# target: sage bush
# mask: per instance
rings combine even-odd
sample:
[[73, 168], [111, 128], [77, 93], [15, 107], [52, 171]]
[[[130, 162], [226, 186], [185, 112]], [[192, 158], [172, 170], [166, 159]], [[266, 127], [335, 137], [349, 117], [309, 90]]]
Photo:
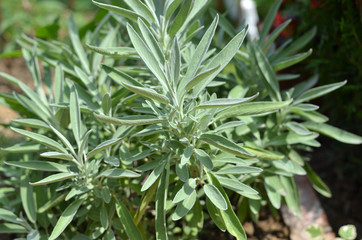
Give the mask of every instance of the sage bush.
[[[284, 202], [294, 214], [300, 215], [300, 199], [293, 175], [307, 175], [314, 188], [324, 196], [331, 197], [330, 191], [310, 166], [305, 153], [321, 145], [317, 140], [319, 133], [349, 144], [362, 144], [362, 138], [326, 124], [328, 118], [317, 111], [319, 106], [309, 103], [314, 99], [342, 87], [345, 81], [328, 85], [314, 87], [319, 77], [315, 76], [288, 89], [281, 89], [279, 82], [297, 79], [300, 75], [277, 73], [307, 58], [313, 51], [295, 54], [313, 38], [314, 28], [295, 41], [289, 40], [279, 47], [274, 41], [289, 22], [271, 31], [271, 25], [281, 1], [274, 2], [262, 27], [259, 40], [246, 41], [247, 26], [236, 31], [226, 18], [209, 9], [210, 1], [176, 0], [156, 1], [126, 0], [116, 5], [93, 1], [95, 5], [109, 11], [96, 28], [87, 32], [82, 42], [72, 16], [68, 20], [69, 43], [30, 38], [25, 36], [18, 40], [34, 82], [34, 89], [30, 88], [21, 81], [5, 73], [0, 76], [20, 88], [22, 93], [0, 93], [0, 103], [18, 112], [21, 118], [12, 121], [9, 127], [25, 138], [19, 143], [1, 150], [7, 152], [5, 164], [1, 169], [5, 179], [1, 180], [0, 211], [0, 233], [12, 233], [21, 239], [197, 239], [206, 222], [215, 224], [221, 231], [226, 231], [237, 239], [247, 239], [241, 223], [250, 217], [257, 222], [259, 210], [267, 205], [274, 213]], [[211, 24], [204, 25], [208, 14], [213, 17]]]

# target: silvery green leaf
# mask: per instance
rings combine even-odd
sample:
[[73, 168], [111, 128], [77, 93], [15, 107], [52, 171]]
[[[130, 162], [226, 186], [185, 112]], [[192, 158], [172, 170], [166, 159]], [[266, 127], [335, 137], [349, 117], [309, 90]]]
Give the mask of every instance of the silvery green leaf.
[[93, 156], [107, 148], [108, 148], [118, 143], [123, 139], [121, 138], [115, 138], [117, 139], [113, 139], [107, 140], [103, 142], [98, 145], [92, 150], [87, 154], [87, 158], [89, 159]]
[[154, 90], [146, 87], [141, 84], [134, 79], [130, 76], [120, 71], [115, 70], [108, 67], [104, 67], [105, 70], [108, 74], [111, 77], [116, 81], [121, 83], [124, 87], [131, 91], [144, 97], [152, 99], [158, 101], [167, 105], [169, 103], [169, 99], [165, 96], [161, 94], [160, 94]]
[[196, 85], [194, 89], [193, 90], [193, 97], [194, 97], [198, 96], [205, 87], [217, 76], [219, 72], [225, 68], [225, 67], [231, 60], [239, 49], [245, 37], [247, 32], [247, 28], [245, 28], [235, 36], [221, 51], [212, 58], [205, 68], [206, 69], [211, 69], [220, 66], [217, 71], [216, 71], [211, 75], [210, 75], [206, 81], [203, 81]]
[[226, 167], [221, 169], [216, 172], [213, 173], [218, 174], [232, 174], [236, 175], [245, 174], [250, 174], [259, 173], [263, 171], [261, 168], [246, 166], [234, 166], [230, 167]]
[[221, 215], [220, 210], [217, 208], [215, 206], [207, 197], [206, 200], [206, 204], [208, 212], [211, 218], [216, 225], [221, 231], [225, 232], [226, 228], [225, 223], [222, 218]]
[[166, 13], [165, 17], [166, 21], [168, 21], [174, 12], [182, 2], [182, 0], [168, 0], [168, 1], [165, 5], [165, 13]]
[[301, 49], [313, 39], [317, 31], [317, 29], [318, 28], [314, 27], [300, 37], [298, 38], [291, 44], [286, 48], [279, 52], [278, 54], [274, 57], [278, 59], [279, 58], [285, 57], [289, 55], [297, 52]]
[[118, 14], [127, 18], [134, 21], [137, 21], [138, 18], [141, 17], [141, 16], [134, 12], [130, 10], [118, 7], [113, 5], [101, 3], [96, 1], [92, 0], [93, 3], [99, 7]]
[[87, 148], [88, 140], [89, 137], [93, 130], [92, 129], [88, 131], [83, 138], [81, 142], [81, 144], [78, 150], [78, 159], [82, 159], [82, 155], [85, 154], [86, 148]]
[[[217, 70], [217, 66], [210, 68], [203, 72], [206, 74], [200, 76], [196, 79], [195, 75], [199, 68], [209, 47], [214, 36], [218, 21], [218, 14], [214, 19], [212, 23], [205, 33], [197, 46], [195, 51], [192, 56], [190, 63], [188, 65], [187, 71], [185, 77], [181, 81], [179, 87], [178, 97], [181, 97], [181, 92], [184, 88], [189, 90], [198, 83]], [[206, 72], [210, 72], [207, 75]], [[187, 85], [191, 85], [189, 86], [186, 88]]]
[[78, 98], [78, 94], [76, 89], [74, 85], [73, 84], [70, 95], [70, 110], [70, 115], [71, 125], [73, 133], [73, 135], [76, 141], [78, 146], [80, 146], [81, 132], [81, 115], [79, 106], [80, 104]]
[[56, 182], [61, 181], [72, 178], [76, 177], [79, 174], [75, 173], [63, 172], [64, 173], [59, 173], [51, 175], [39, 181], [32, 183], [30, 183], [30, 185], [35, 186], [44, 185]]
[[20, 195], [23, 207], [25, 211], [26, 215], [30, 222], [35, 223], [36, 223], [37, 219], [37, 215], [36, 213], [37, 211], [34, 199], [33, 187], [29, 184], [29, 180], [27, 176], [24, 174], [21, 178], [20, 185]]
[[217, 179], [213, 174], [209, 172], [207, 175], [209, 182], [216, 187], [223, 197], [227, 204], [227, 209], [224, 211], [220, 211], [221, 216], [224, 223], [228, 232], [234, 236], [238, 239], [242, 240], [246, 240], [247, 238], [244, 230], [238, 218], [233, 210], [232, 206], [228, 197], [226, 193], [221, 185]]
[[205, 134], [200, 135], [199, 139], [208, 143], [214, 146], [223, 151], [233, 154], [233, 155], [245, 158], [252, 158], [256, 156], [252, 154], [247, 151], [240, 146], [235, 143], [224, 137], [219, 135], [213, 134], [203, 133]]
[[267, 88], [270, 95], [273, 100], [277, 101], [281, 101], [281, 99], [278, 80], [277, 82], [275, 73], [268, 59], [263, 52], [261, 48], [257, 45], [253, 45], [253, 53], [255, 56], [257, 66], [261, 74], [262, 79], [266, 88]]
[[25, 119], [18, 119], [12, 120], [12, 123], [14, 123], [18, 124], [22, 126], [28, 127], [41, 129], [45, 129], [49, 130], [50, 129], [48, 124], [45, 123], [45, 122], [38, 119], [27, 118]]
[[11, 127], [12, 130], [24, 136], [28, 137], [33, 140], [38, 142], [51, 148], [55, 150], [60, 152], [67, 153], [67, 150], [57, 142], [43, 135], [36, 133], [20, 129]]
[[172, 202], [175, 203], [177, 203], [184, 200], [185, 199], [189, 196], [190, 196], [193, 191], [195, 190], [196, 184], [196, 179], [194, 178], [189, 178], [183, 185], [181, 189], [177, 192]]
[[291, 111], [295, 110], [304, 111], [314, 111], [319, 109], [319, 106], [312, 104], [305, 104], [301, 103], [301, 104], [294, 105], [291, 109]]
[[162, 70], [160, 62], [154, 57], [150, 49], [130, 24], [127, 24], [127, 29], [133, 45], [140, 56], [145, 63], [146, 65], [156, 77], [164, 88], [164, 89], [168, 89], [168, 86], [164, 71]]
[[138, 55], [135, 49], [130, 47], [99, 47], [91, 45], [87, 45], [87, 47], [93, 51], [103, 55], [106, 56], [108, 56], [116, 59], [129, 58], [134, 58], [138, 56]]
[[27, 142], [23, 142], [23, 143], [16, 144], [12, 146], [5, 148], [0, 148], [1, 151], [11, 153], [24, 153], [37, 152], [41, 150], [42, 148], [43, 147], [39, 144], [36, 144]]
[[297, 134], [293, 132], [290, 132], [286, 134], [282, 134], [271, 139], [270, 140], [267, 144], [269, 146], [279, 146], [292, 144], [305, 143], [310, 140], [313, 140], [319, 136], [319, 134], [313, 132], [312, 134], [303, 136]]
[[341, 87], [347, 83], [347, 81], [343, 81], [341, 82], [335, 83], [317, 87], [312, 89], [308, 90], [300, 95], [296, 100], [295, 98], [294, 104], [296, 104], [304, 102], [317, 98], [335, 90]]
[[176, 173], [180, 180], [184, 182], [186, 182], [189, 178], [189, 174], [188, 165], [186, 164], [183, 165], [179, 162], [177, 162], [175, 166], [176, 170]]
[[[219, 70], [220, 66], [221, 65], [219, 65], [212, 68], [206, 70], [200, 73], [188, 81], [185, 86], [186, 91], [188, 91], [190, 90], [198, 84], [203, 82], [203, 81], [207, 80], [209, 76], [210, 76], [214, 73]], [[181, 88], [179, 86], [179, 92], [181, 92]], [[182, 90], [183, 91], [184, 91], [183, 87]], [[186, 77], [182, 78], [185, 79], [185, 78]]]
[[292, 112], [305, 118], [306, 119], [310, 120], [317, 123], [323, 123], [328, 121], [329, 119], [329, 118], [322, 114], [318, 112], [314, 111], [305, 111], [292, 108], [291, 111]]
[[126, 169], [116, 168], [111, 168], [113, 169], [108, 169], [100, 173], [97, 177], [97, 178], [101, 177], [114, 178], [121, 178], [125, 177], [129, 178], [133, 178], [141, 176], [141, 175], [132, 171]]
[[118, 125], [138, 126], [139, 125], [150, 125], [150, 124], [166, 122], [166, 120], [164, 119], [160, 119], [154, 116], [146, 115], [142, 115], [130, 116], [119, 118], [111, 117], [103, 115], [98, 114], [94, 114], [94, 115], [99, 121], [113, 124]]
[[213, 169], [213, 164], [211, 159], [209, 155], [204, 151], [200, 149], [195, 149], [194, 152], [196, 156], [197, 159], [207, 168], [211, 170]]
[[79, 38], [78, 31], [77, 27], [75, 23], [72, 15], [70, 15], [68, 19], [68, 24], [70, 40], [71, 40], [73, 47], [78, 56], [83, 68], [88, 73], [90, 73], [89, 64], [89, 60], [88, 62], [87, 56], [83, 48]]
[[78, 199], [71, 203], [63, 212], [57, 222], [49, 238], [49, 240], [54, 240], [58, 238], [63, 232], [73, 219], [79, 208], [83, 202], [83, 200], [82, 199]]
[[253, 96], [245, 98], [236, 99], [222, 98], [217, 98], [217, 99], [204, 102], [195, 107], [195, 109], [199, 109], [225, 107], [233, 106], [249, 102], [255, 99], [259, 94], [258, 93]]
[[110, 109], [111, 111], [112, 104], [110, 95], [107, 91], [106, 95], [105, 93], [102, 99], [102, 108], [105, 115], [109, 115]]
[[150, 31], [148, 26], [139, 18], [138, 21], [138, 26], [141, 32], [143, 39], [153, 54], [153, 56], [155, 56], [162, 66], [165, 62], [165, 57], [163, 53], [159, 44], [155, 38], [152, 32]]
[[76, 73], [78, 77], [81, 81], [86, 87], [93, 96], [94, 97], [99, 101], [101, 100], [101, 96], [98, 89], [97, 88], [93, 81], [92, 77], [88, 76], [82, 69], [76, 66], [74, 68]]
[[4, 223], [0, 224], [0, 233], [3, 234], [8, 234], [15, 233], [13, 234], [20, 233], [26, 233], [29, 231], [26, 228], [20, 225], [15, 224], [11, 223]]
[[294, 178], [290, 177], [283, 176], [279, 176], [280, 180], [281, 183], [285, 192], [285, 196], [284, 196], [286, 203], [289, 208], [295, 215], [300, 217], [301, 216], [300, 203], [300, 198], [298, 189], [294, 180]]
[[0, 219], [5, 221], [15, 223], [19, 223], [18, 218], [14, 213], [6, 209], [2, 208], [0, 208]]
[[310, 121], [303, 123], [303, 126], [309, 129], [320, 133], [327, 136], [344, 143], [350, 144], [354, 144], [358, 145], [362, 143], [362, 137], [357, 135], [335, 127], [324, 123], [318, 123]]
[[181, 165], [184, 165], [189, 162], [189, 160], [193, 152], [193, 147], [191, 146], [187, 146], [184, 150], [181, 156]]
[[170, 168], [169, 163], [166, 163], [166, 168], [164, 168], [164, 164], [161, 164], [163, 173], [159, 182], [156, 194], [156, 204], [155, 202], [156, 208], [155, 225], [156, 235], [156, 239], [164, 240], [168, 240], [166, 221], [166, 203], [168, 192], [169, 178], [169, 174]]
[[147, 18], [148, 23], [151, 24], [158, 20], [156, 16], [154, 16], [154, 12], [146, 5], [140, 0], [125, 0], [125, 3], [131, 7], [132, 9], [133, 10], [141, 16], [143, 16], [146, 20]]
[[231, 122], [226, 122], [218, 126], [213, 130], [210, 132], [218, 133], [223, 132], [229, 129], [232, 129], [239, 126], [246, 124], [244, 121], [229, 121]]
[[146, 181], [144, 183], [141, 189], [142, 192], [146, 191], [149, 187], [151, 187], [161, 174], [164, 169], [165, 165], [162, 161], [155, 169], [154, 169], [148, 177]]
[[101, 226], [105, 228], [106, 229], [107, 229], [109, 224], [108, 217], [107, 209], [105, 205], [103, 204], [100, 210], [100, 218]]
[[[58, 137], [63, 143], [71, 152], [74, 156], [76, 155], [74, 149], [72, 145], [63, 134], [62, 134], [56, 129], [50, 125], [50, 127], [52, 130]], [[64, 152], [67, 153], [67, 152], [68, 151]]]
[[261, 45], [263, 45], [263, 49], [265, 52], [274, 41], [289, 24], [292, 20], [293, 19], [289, 19], [287, 20], [273, 30], [269, 35], [266, 41], [263, 40], [265, 39], [260, 39], [260, 40], [265, 42]]
[[276, 209], [279, 209], [281, 205], [281, 195], [283, 192], [283, 188], [279, 179], [278, 176], [274, 175], [270, 175], [272, 176], [264, 176], [264, 186], [266, 190], [266, 192], [271, 203]]
[[290, 130], [299, 135], [302, 135], [303, 136], [312, 134], [312, 132], [308, 130], [305, 126], [299, 123], [295, 122], [288, 122], [287, 124], [286, 122], [286, 127]]
[[290, 101], [276, 102], [252, 102], [243, 104], [239, 106], [234, 106], [224, 110], [220, 112], [216, 115], [216, 120], [223, 119], [221, 118], [226, 118], [242, 116], [248, 116], [264, 114], [274, 112], [280, 109], [289, 105], [292, 101], [293, 100], [288, 100]]
[[34, 160], [30, 161], [21, 161], [23, 162], [17, 161], [10, 161], [4, 162], [8, 165], [19, 167], [21, 168], [34, 170], [38, 171], [42, 171], [61, 172], [68, 172], [68, 170], [67, 165], [60, 164], [52, 162], [44, 161], [39, 161]]
[[292, 80], [296, 79], [300, 77], [300, 74], [278, 74], [276, 77], [277, 80], [279, 81], [283, 81]]
[[279, 71], [291, 66], [298, 63], [302, 61], [308, 57], [312, 54], [312, 49], [311, 49], [306, 52], [297, 54], [290, 57], [283, 58], [273, 62], [272, 65], [274, 71]]
[[63, 194], [59, 195], [54, 195], [51, 199], [38, 209], [38, 213], [40, 213], [40, 214], [45, 212], [57, 205], [61, 203], [65, 200], [66, 194]]
[[254, 154], [256, 157], [257, 158], [261, 160], [265, 160], [269, 161], [282, 159], [284, 156], [284, 155], [263, 149], [256, 147], [244, 146], [244, 149], [252, 154]]
[[52, 158], [65, 160], [69, 161], [73, 161], [73, 159], [74, 159], [72, 155], [63, 153], [55, 152], [43, 152], [45, 153], [41, 153], [40, 156], [47, 158]]
[[180, 9], [174, 20], [170, 25], [168, 29], [168, 33], [171, 39], [172, 38], [173, 38], [185, 23], [187, 18], [189, 17], [189, 13], [191, 8], [193, 4], [193, 1], [191, 0], [185, 0]]
[[227, 177], [217, 176], [217, 178], [222, 186], [236, 192], [237, 193], [241, 195], [247, 194], [254, 195], [258, 194], [258, 192], [252, 188], [245, 184], [244, 184], [239, 180], [232, 179]]
[[104, 160], [104, 162], [113, 166], [118, 167], [119, 167], [120, 163], [119, 159], [117, 157], [109, 156], [111, 157], [106, 157]]
[[221, 210], [225, 210], [228, 208], [227, 205], [227, 204], [223, 196], [220, 192], [214, 185], [210, 184], [207, 184], [203, 186], [204, 191], [206, 195], [211, 201], [215, 206]]
[[191, 209], [194, 205], [196, 201], [197, 195], [195, 189], [188, 197], [181, 202], [178, 203], [176, 208], [173, 214], [172, 215], [172, 220], [175, 221], [179, 220], [180, 219], [186, 215]]

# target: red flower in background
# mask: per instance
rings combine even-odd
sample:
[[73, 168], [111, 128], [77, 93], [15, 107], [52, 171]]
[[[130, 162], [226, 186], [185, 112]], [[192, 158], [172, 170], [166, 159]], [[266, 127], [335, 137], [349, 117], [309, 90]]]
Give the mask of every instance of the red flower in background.
[[[275, 28], [284, 23], [286, 20], [282, 14], [278, 11], [275, 17], [273, 24], [273, 28]], [[281, 34], [281, 36], [286, 37], [287, 35], [286, 31], [284, 29]]]
[[322, 3], [321, 0], [311, 0], [310, 2], [310, 6], [313, 8], [318, 8], [321, 4]]

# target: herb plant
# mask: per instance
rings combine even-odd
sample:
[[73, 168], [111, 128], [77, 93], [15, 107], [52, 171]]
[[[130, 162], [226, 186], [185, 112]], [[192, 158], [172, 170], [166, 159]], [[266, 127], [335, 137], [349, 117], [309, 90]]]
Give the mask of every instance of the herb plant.
[[[3, 167], [11, 187], [3, 196], [0, 219], [7, 221], [0, 226], [0, 232], [24, 234], [31, 239], [196, 239], [205, 222], [213, 222], [221, 231], [226, 231], [238, 239], [247, 239], [241, 224], [249, 211], [255, 221], [262, 205], [268, 203], [271, 208], [278, 209], [284, 200], [295, 214], [299, 214], [299, 201], [298, 190], [293, 179], [293, 174], [308, 175], [317, 190], [326, 196], [331, 193], [298, 152], [317, 145], [317, 131], [348, 143], [361, 144], [361, 138], [325, 124], [325, 117], [315, 111], [319, 107], [305, 102], [339, 88], [343, 83], [309, 89], [316, 81], [311, 80], [281, 92], [278, 81], [294, 78], [290, 75], [276, 75], [277, 71], [292, 65], [306, 58], [311, 52], [290, 56], [311, 38], [310, 34], [292, 44], [276, 49], [273, 41], [283, 29], [277, 29], [268, 35], [279, 1], [272, 8], [263, 27], [260, 40], [243, 44], [247, 31], [247, 26], [234, 34], [224, 17], [216, 15], [208, 27], [201, 25], [209, 1], [138, 1], [125, 1], [118, 6], [92, 1], [95, 5], [110, 11], [95, 30], [86, 34], [85, 40], [87, 47], [83, 47], [75, 23], [70, 16], [68, 25], [71, 44], [24, 37], [19, 41], [36, 87], [32, 90], [20, 81], [4, 73], [0, 76], [19, 86], [24, 94], [1, 94], [1, 103], [16, 110], [24, 117], [13, 121], [10, 128], [30, 140], [2, 150], [9, 152], [23, 153], [21, 159], [6, 159], [6, 164], [20, 168]], [[223, 29], [229, 29], [230, 39], [226, 36], [215, 42], [218, 25]], [[19, 206], [5, 201], [15, 198], [22, 203], [23, 212]], [[45, 72], [41, 77], [37, 58], [42, 60]], [[20, 186], [20, 198], [13, 193]], [[212, 93], [216, 86], [221, 90]]]

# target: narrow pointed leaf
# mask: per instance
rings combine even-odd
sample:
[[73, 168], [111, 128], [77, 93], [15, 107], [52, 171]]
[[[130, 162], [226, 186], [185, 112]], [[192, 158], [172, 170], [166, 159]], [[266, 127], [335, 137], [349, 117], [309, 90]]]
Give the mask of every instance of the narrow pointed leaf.
[[183, 187], [177, 192], [173, 200], [173, 203], [177, 203], [182, 201], [187, 198], [187, 197], [191, 195], [191, 193], [195, 190], [196, 184], [196, 179], [192, 178], [188, 179], [184, 184]]
[[174, 213], [173, 212], [172, 219], [174, 221], [176, 221], [180, 219], [186, 215], [192, 208], [194, 205], [196, 201], [197, 195], [195, 189], [188, 197], [181, 202], [178, 203]]
[[309, 165], [310, 164], [306, 164], [305, 167], [306, 173], [307, 171], [307, 176], [314, 189], [319, 193], [324, 196], [329, 198], [332, 196], [331, 192], [329, 188], [322, 180], [313, 170]]
[[20, 195], [23, 207], [25, 211], [26, 215], [30, 222], [35, 223], [36, 223], [37, 220], [36, 207], [34, 199], [33, 188], [30, 184], [29, 186], [29, 180], [27, 176], [23, 175], [21, 178], [20, 187]]
[[214, 185], [210, 184], [206, 184], [203, 188], [206, 195], [211, 201], [215, 206], [221, 210], [225, 210], [227, 209], [227, 205], [226, 201], [223, 196], [220, 192]]
[[14, 233], [12, 234], [21, 233], [26, 233], [29, 231], [26, 228], [20, 225], [11, 223], [4, 223], [0, 224], [0, 234], [9, 234]]
[[146, 65], [152, 72], [164, 87], [166, 90], [167, 88], [167, 81], [164, 73], [159, 62], [153, 55], [149, 48], [146, 44], [133, 28], [131, 25], [127, 24], [127, 29], [131, 39], [133, 45], [140, 56], [145, 63]]
[[317, 98], [335, 90], [341, 87], [347, 83], [347, 81], [343, 81], [341, 82], [335, 83], [322, 86], [311, 89], [305, 92], [298, 97], [294, 102], [294, 104], [298, 104], [299, 103], [304, 102]]
[[19, 218], [12, 212], [6, 209], [2, 208], [0, 208], [0, 220], [3, 220], [9, 222], [15, 223], [19, 223], [20, 222], [16, 219]]
[[64, 211], [57, 222], [56, 225], [53, 230], [50, 237], [49, 236], [49, 240], [54, 240], [58, 238], [64, 231], [69, 224], [70, 224], [77, 212], [83, 201], [82, 199], [78, 199], [71, 203]]
[[194, 89], [193, 90], [193, 97], [194, 97], [198, 96], [203, 89], [217, 76], [220, 71], [224, 69], [227, 64], [229, 63], [236, 53], [240, 48], [242, 43], [245, 38], [247, 32], [247, 28], [245, 28], [235, 36], [219, 53], [212, 58], [205, 68], [206, 69], [210, 69], [215, 68], [215, 67], [220, 65], [220, 68], [211, 75], [210, 75], [206, 81], [203, 81], [196, 85]]
[[228, 118], [232, 117], [243, 116], [248, 116], [264, 114], [274, 112], [280, 109], [289, 105], [292, 101], [290, 99], [289, 101], [277, 102], [252, 102], [243, 104], [239, 106], [234, 106], [222, 111], [216, 115], [216, 119]]
[[67, 166], [62, 164], [54, 163], [55, 162], [39, 161], [34, 160], [32, 161], [27, 161], [23, 162], [17, 161], [10, 161], [4, 162], [8, 165], [14, 166], [22, 168], [34, 170], [39, 171], [61, 172], [68, 172]]
[[77, 54], [82, 65], [83, 69], [85, 69], [87, 73], [90, 73], [89, 64], [89, 60], [88, 62], [87, 56], [83, 48], [79, 38], [78, 31], [77, 27], [75, 23], [72, 15], [70, 15], [68, 21], [69, 35], [74, 49]]
[[166, 167], [166, 169], [162, 168], [163, 171], [162, 176], [159, 182], [156, 195], [156, 204], [155, 202], [156, 208], [155, 226], [156, 232], [156, 239], [163, 240], [168, 240], [167, 228], [166, 223], [166, 202], [168, 193], [169, 177], [169, 165], [167, 162]]
[[246, 166], [232, 166], [234, 167], [229, 167], [223, 168], [216, 172], [213, 173], [217, 174], [251, 174], [263, 172], [261, 168]]
[[130, 10], [122, 8], [112, 5], [102, 3], [92, 0], [93, 3], [99, 7], [107, 10], [110, 11], [114, 12], [131, 20], [136, 21], [137, 21], [138, 18], [141, 17], [141, 16], [134, 12]]
[[312, 54], [312, 49], [311, 49], [307, 51], [309, 52], [301, 53], [297, 54], [290, 57], [284, 58], [279, 60], [275, 62], [273, 62], [272, 66], [274, 70], [275, 71], [279, 71], [291, 66], [298, 63], [302, 61], [308, 57]]
[[41, 129], [50, 129], [49, 125], [45, 123], [45, 122], [38, 119], [35, 119], [28, 118], [24, 119], [16, 119], [11, 122], [14, 123], [18, 124], [22, 126], [34, 128]]
[[189, 16], [189, 12], [192, 6], [193, 2], [192, 0], [185, 0], [173, 22], [169, 27], [168, 29], [168, 33], [170, 36], [170, 38], [173, 38], [177, 33], [186, 21], [187, 17]]
[[202, 82], [207, 80], [209, 76], [210, 76], [214, 73], [218, 71], [220, 67], [220, 65], [219, 65], [215, 67], [204, 71], [205, 72], [202, 72], [197, 75], [188, 82], [187, 82], [185, 87], [186, 91], [190, 91], [192, 88], [198, 84], [202, 83]]
[[118, 200], [116, 202], [116, 211], [119, 218], [126, 232], [129, 239], [140, 240], [142, 240], [142, 238], [141, 234], [139, 230], [134, 222], [133, 218], [130, 213], [126, 206], [122, 201]]
[[162, 163], [161, 163], [154, 169], [148, 177], [147, 179], [144, 183], [141, 189], [142, 192], [145, 191], [152, 186], [161, 174], [164, 169], [165, 165]]
[[30, 184], [34, 186], [44, 185], [56, 182], [61, 181], [72, 178], [78, 175], [79, 174], [73, 173], [65, 172], [67, 173], [59, 173], [51, 175], [41, 180]]
[[155, 123], [159, 123], [166, 122], [166, 120], [157, 118], [157, 117], [152, 116], [148, 115], [130, 116], [119, 118], [109, 117], [104, 115], [94, 114], [95, 117], [100, 121], [117, 125], [126, 125], [131, 126], [146, 125], [150, 125]]
[[108, 169], [100, 173], [97, 177], [117, 178], [122, 178], [126, 177], [129, 178], [133, 178], [141, 176], [141, 175], [132, 171], [125, 169], [118, 168], [114, 168], [112, 169]]
[[215, 108], [222, 107], [226, 107], [233, 106], [249, 102], [255, 99], [259, 94], [255, 94], [255, 95], [250, 97], [237, 99], [221, 98], [217, 98], [219, 99], [212, 100], [202, 103], [194, 108], [196, 109]]
[[223, 211], [220, 211], [222, 218], [228, 232], [234, 236], [239, 240], [246, 240], [247, 238], [244, 230], [238, 218], [233, 210], [232, 206], [228, 197], [226, 193], [221, 185], [215, 176], [211, 173], [207, 173], [207, 175], [209, 182], [217, 188], [222, 195], [225, 200], [227, 204], [227, 209]]
[[284, 158], [284, 155], [270, 151], [263, 149], [255, 147], [246, 146], [242, 147], [247, 151], [256, 156], [256, 158], [260, 159], [261, 160], [268, 160], [266, 161], [278, 160]]
[[245, 184], [244, 184], [238, 180], [233, 179], [226, 177], [219, 176], [217, 177], [221, 185], [224, 187], [234, 191], [241, 195], [247, 194], [254, 195], [258, 194], [258, 192], [252, 188]]
[[303, 125], [299, 123], [295, 122], [288, 122], [286, 125], [287, 128], [295, 133], [299, 135], [302, 135], [303, 136], [312, 134], [312, 132], [311, 132]]
[[76, 141], [78, 146], [80, 146], [81, 130], [81, 117], [79, 105], [78, 94], [76, 89], [74, 85], [72, 88], [72, 90], [70, 96], [70, 115], [71, 125], [74, 137]]
[[251, 158], [255, 157], [255, 155], [250, 153], [244, 149], [240, 146], [226, 138], [218, 135], [205, 133], [206, 134], [202, 134], [199, 138], [204, 141], [218, 148], [223, 151], [230, 153], [236, 156], [247, 158]]
[[63, 153], [55, 152], [45, 152], [39, 155], [46, 158], [63, 159], [61, 160], [73, 161], [74, 157], [73, 159], [72, 155]]
[[121, 138], [115, 138], [117, 139], [113, 139], [107, 140], [103, 142], [97, 146], [91, 151], [87, 154], [87, 158], [89, 159], [93, 156], [107, 148], [108, 148], [118, 143], [123, 139]]
[[33, 140], [38, 142], [51, 148], [60, 152], [67, 153], [67, 150], [57, 142], [47, 137], [40, 134], [35, 133], [28, 131], [16, 128], [11, 127], [12, 130], [24, 136], [28, 137]]
[[91, 45], [87, 45], [87, 47], [93, 51], [103, 55], [106, 56], [108, 56], [117, 59], [136, 57], [138, 56], [137, 52], [134, 48], [128, 47], [99, 47]]
[[324, 123], [317, 123], [309, 121], [303, 123], [303, 126], [309, 129], [320, 133], [327, 136], [344, 143], [351, 144], [355, 144], [357, 145], [362, 144], [362, 137], [357, 135], [335, 127]]

